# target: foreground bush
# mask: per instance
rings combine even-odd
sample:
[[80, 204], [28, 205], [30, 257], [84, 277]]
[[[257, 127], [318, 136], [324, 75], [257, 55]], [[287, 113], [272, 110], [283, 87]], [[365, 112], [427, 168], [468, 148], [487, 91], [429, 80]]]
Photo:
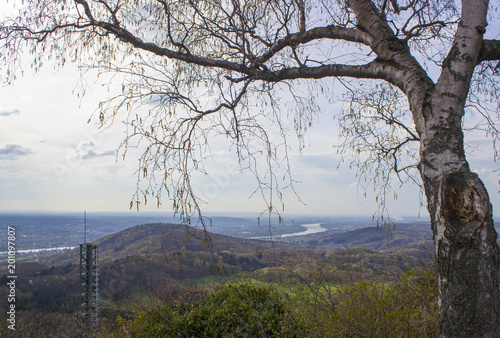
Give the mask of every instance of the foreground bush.
[[162, 306], [155, 310], [138, 316], [135, 321], [125, 326], [126, 334], [132, 337], [252, 337], [298, 337], [307, 335], [300, 323], [299, 319], [286, 307], [286, 299], [272, 286], [260, 283], [243, 282], [236, 284], [224, 284], [201, 300], [190, 303], [172, 302]]
[[[431, 271], [419, 270], [408, 272], [398, 278], [358, 281], [361, 279], [353, 278], [343, 282], [331, 282], [326, 276], [330, 274], [312, 273], [308, 279], [302, 279], [297, 283], [270, 284], [245, 282], [221, 285], [211, 291], [194, 289], [196, 297], [183, 297], [175, 292], [173, 297], [165, 297], [159, 306], [151, 306], [145, 311], [140, 311], [129, 323], [123, 320], [115, 326], [120, 333], [111, 336], [136, 337], [437, 337], [437, 322], [436, 277]], [[183, 295], [189, 294], [188, 290], [184, 290]]]

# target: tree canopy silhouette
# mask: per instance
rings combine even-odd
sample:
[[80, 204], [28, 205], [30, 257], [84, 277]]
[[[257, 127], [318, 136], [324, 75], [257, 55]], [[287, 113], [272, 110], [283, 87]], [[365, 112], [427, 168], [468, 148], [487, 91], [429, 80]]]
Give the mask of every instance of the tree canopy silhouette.
[[[223, 134], [232, 142], [242, 167], [254, 171], [270, 211], [274, 211], [281, 194], [272, 167], [285, 163], [287, 184], [294, 183], [287, 164], [287, 131], [281, 123], [293, 115], [297, 137], [301, 138], [318, 109], [314, 96], [327, 90], [333, 78], [347, 87], [345, 110], [322, 112], [338, 117], [344, 142], [339, 151], [358, 153], [353, 163], [370, 180], [381, 188], [381, 202], [390, 188], [390, 176], [395, 174], [401, 181], [414, 180], [423, 185], [437, 250], [440, 318], [440, 335], [445, 336], [494, 336], [498, 334], [500, 311], [498, 288], [499, 253], [488, 193], [477, 174], [471, 172], [465, 155], [463, 116], [475, 110], [484, 122], [481, 126], [497, 141], [498, 135], [494, 112], [498, 109], [498, 62], [500, 58], [500, 40], [483, 38], [488, 31], [487, 18], [494, 19], [488, 0], [437, 1], [415, 0], [264, 0], [260, 1], [72, 0], [25, 0], [18, 16], [4, 19], [0, 24], [1, 58], [6, 82], [11, 82], [20, 71], [22, 51], [27, 50], [32, 56], [32, 66], [37, 70], [50, 58], [60, 67], [69, 62], [78, 64], [82, 69], [98, 69], [100, 73], [120, 74], [121, 93], [98, 105], [98, 119], [105, 126], [122, 110], [128, 114], [128, 134], [122, 145], [125, 149], [139, 138], [148, 145], [140, 160], [137, 199], [153, 195], [160, 201], [162, 192], [166, 190], [173, 201], [174, 210], [186, 215], [198, 210], [200, 201], [193, 192], [190, 178], [193, 172], [204, 170], [202, 161], [212, 134]], [[293, 112], [283, 112], [277, 99], [284, 91], [290, 93], [295, 103]], [[269, 133], [269, 125], [277, 126], [279, 141]], [[360, 88], [358, 81], [370, 81]], [[137, 110], [141, 104], [148, 109]], [[260, 160], [266, 164], [263, 172]]]

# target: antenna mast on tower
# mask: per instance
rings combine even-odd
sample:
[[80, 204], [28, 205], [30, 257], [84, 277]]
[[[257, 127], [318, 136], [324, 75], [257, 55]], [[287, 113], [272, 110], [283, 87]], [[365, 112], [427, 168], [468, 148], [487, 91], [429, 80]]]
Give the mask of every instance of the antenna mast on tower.
[[86, 237], [87, 230], [86, 217], [86, 209], [84, 212], [84, 243], [86, 243], [87, 242]]
[[98, 300], [99, 296], [98, 289], [99, 284], [98, 275], [98, 245], [94, 243], [88, 243], [86, 234], [87, 232], [86, 215], [86, 211], [84, 211], [84, 243], [80, 244], [80, 275], [79, 284], [81, 289], [83, 317], [84, 321], [84, 330], [89, 331], [95, 330], [96, 333], [98, 329]]

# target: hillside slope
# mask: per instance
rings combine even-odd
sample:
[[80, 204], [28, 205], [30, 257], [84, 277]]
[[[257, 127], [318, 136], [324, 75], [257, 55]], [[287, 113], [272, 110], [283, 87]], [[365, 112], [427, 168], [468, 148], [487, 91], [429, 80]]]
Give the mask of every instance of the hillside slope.
[[[240, 273], [265, 281], [279, 281], [298, 278], [306, 279], [319, 273], [328, 280], [339, 281], [349, 278], [354, 271], [363, 279], [389, 275], [400, 275], [409, 268], [423, 264], [421, 260], [397, 252], [379, 251], [367, 248], [349, 247], [346, 243], [370, 244], [384, 247], [379, 243], [386, 243], [383, 232], [372, 234], [374, 229], [361, 229], [337, 236], [328, 236], [318, 239], [314, 247], [301, 244], [238, 238], [208, 233], [189, 227], [172, 224], [155, 223], [139, 225], [102, 238], [98, 240], [100, 254], [99, 273], [99, 291], [105, 300], [133, 299], [137, 293], [160, 294], [179, 282], [203, 279], [207, 277], [226, 278]], [[80, 302], [79, 275], [79, 247], [67, 252], [44, 257], [36, 262], [20, 262], [16, 267], [19, 301], [38, 311], [58, 311], [64, 303], [71, 307], [78, 307]], [[7, 269], [0, 266], [0, 279], [7, 281]], [[0, 297], [6, 297], [7, 288], [0, 291]], [[408, 232], [408, 236], [415, 239], [414, 232]], [[345, 246], [338, 250], [332, 249], [340, 245]]]
[[410, 223], [406, 224], [397, 224], [393, 227], [387, 228], [366, 227], [343, 233], [324, 236], [318, 239], [307, 241], [307, 245], [315, 247], [319, 249], [332, 250], [358, 247], [384, 251], [397, 251], [402, 254], [412, 255], [421, 258], [428, 258], [429, 254], [434, 253], [434, 246], [432, 240], [432, 232], [429, 223]]
[[[188, 251], [189, 252], [209, 252], [235, 251], [242, 254], [273, 248], [292, 248], [291, 244], [239, 238], [220, 235], [194, 228], [189, 226], [176, 224], [155, 223], [138, 225], [104, 237], [94, 242], [99, 245], [99, 252], [100, 262], [105, 263], [135, 255], [146, 255]], [[49, 265], [63, 265], [78, 262], [79, 247], [70, 251], [42, 258], [39, 262]]]

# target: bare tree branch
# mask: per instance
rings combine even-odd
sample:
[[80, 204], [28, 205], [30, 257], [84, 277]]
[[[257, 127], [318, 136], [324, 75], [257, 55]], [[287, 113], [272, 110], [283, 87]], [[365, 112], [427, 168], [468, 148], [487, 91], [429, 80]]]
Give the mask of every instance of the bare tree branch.
[[483, 43], [483, 47], [480, 54], [479, 58], [478, 63], [485, 61], [499, 61], [500, 59], [500, 41], [498, 40], [484, 40]]

